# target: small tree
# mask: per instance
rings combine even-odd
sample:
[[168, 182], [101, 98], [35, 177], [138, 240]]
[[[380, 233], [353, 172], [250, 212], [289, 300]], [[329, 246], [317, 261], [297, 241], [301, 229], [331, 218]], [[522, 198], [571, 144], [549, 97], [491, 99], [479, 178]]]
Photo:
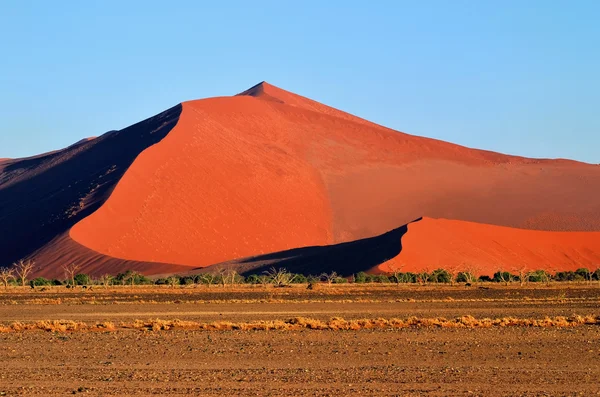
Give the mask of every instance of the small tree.
[[458, 267], [459, 266], [449, 266], [448, 268], [444, 270], [448, 277], [449, 281], [451, 285], [455, 285], [454, 284], [456, 280], [458, 272], [459, 274]]
[[522, 286], [530, 280], [532, 273], [532, 271], [525, 266], [521, 266], [513, 270], [517, 275], [519, 280], [520, 286]]
[[371, 282], [372, 278], [371, 275], [361, 271], [362, 272], [358, 272], [354, 277], [354, 282], [357, 283], [367, 283]]
[[389, 265], [388, 265], [390, 277], [392, 279], [399, 285], [402, 281], [402, 270], [405, 265], [404, 264], [400, 265], [396, 264], [391, 264]]
[[203, 284], [206, 284], [208, 288], [210, 285], [214, 284], [217, 277], [218, 276], [213, 273], [203, 273], [198, 276], [198, 281]]
[[322, 273], [320, 277], [329, 285], [330, 285], [335, 282], [335, 280], [340, 276], [334, 271], [333, 271], [329, 273]]
[[295, 279], [296, 275], [289, 272], [284, 268], [280, 268], [276, 269], [273, 267], [268, 271], [264, 272], [272, 284], [276, 287], [282, 287], [290, 285]]
[[64, 270], [65, 279], [69, 281], [71, 286], [75, 286], [76, 284], [75, 277], [79, 270], [81, 266], [75, 263], [70, 263], [72, 264], [66, 264], [62, 266], [63, 272]]
[[477, 276], [473, 273], [467, 270], [468, 271], [463, 271], [459, 273], [458, 274], [456, 280], [458, 283], [462, 282], [470, 284], [473, 284], [477, 282]]
[[34, 262], [31, 260], [26, 261], [20, 260], [13, 264], [16, 275], [20, 282], [23, 287], [27, 284], [27, 279], [34, 269]]
[[0, 280], [4, 285], [6, 290], [8, 287], [9, 283], [15, 279], [14, 273], [14, 269], [10, 269], [5, 267], [1, 267], [3, 268], [0, 268]]
[[431, 276], [431, 280], [435, 283], [451, 283], [452, 281], [452, 276], [447, 270], [443, 269], [437, 269], [432, 272]]
[[103, 274], [105, 275], [100, 276], [98, 280], [99, 283], [104, 286], [105, 290], [109, 285], [111, 285], [114, 278], [112, 275], [108, 274]]
[[506, 286], [507, 285], [513, 281], [514, 279], [513, 275], [509, 272], [508, 272], [500, 270], [494, 274], [493, 279], [494, 281], [499, 282], [504, 282]]
[[585, 268], [580, 268], [578, 269], [574, 272], [582, 277], [582, 278], [590, 283], [591, 283], [592, 279], [592, 274], [593, 274], [589, 269]]
[[166, 280], [167, 284], [172, 288], [175, 288], [176, 285], [180, 285], [180, 279], [178, 276], [172, 275], [173, 276], [169, 276]]

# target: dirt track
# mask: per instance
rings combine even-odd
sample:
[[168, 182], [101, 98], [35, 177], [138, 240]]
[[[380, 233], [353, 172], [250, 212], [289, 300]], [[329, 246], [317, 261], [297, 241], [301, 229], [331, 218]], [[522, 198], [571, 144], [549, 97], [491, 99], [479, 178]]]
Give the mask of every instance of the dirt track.
[[[418, 328], [350, 331], [199, 331], [181, 330], [159, 331], [122, 330], [109, 332], [76, 332], [70, 333], [31, 331], [0, 334], [3, 370], [0, 376], [0, 393], [50, 395], [80, 394], [95, 395], [282, 395], [293, 396], [316, 395], [414, 395], [443, 396], [456, 395], [525, 396], [600, 395], [600, 326], [580, 326], [572, 328], [544, 328], [500, 327], [485, 329]], [[358, 318], [425, 316], [455, 316], [541, 318], [548, 316], [580, 314], [599, 314], [600, 287], [576, 287], [566, 292], [554, 289], [529, 290], [512, 288], [480, 292], [497, 297], [488, 301], [478, 300], [474, 291], [465, 300], [460, 288], [431, 290], [429, 297], [445, 296], [445, 301], [386, 302], [323, 302], [327, 292], [311, 302], [300, 289], [286, 292], [288, 297], [302, 294], [303, 300], [279, 302], [274, 295], [275, 303], [171, 303], [172, 296], [181, 296], [181, 291], [138, 292], [119, 304], [81, 304], [67, 303], [46, 305], [26, 303], [32, 293], [11, 294], [13, 303], [0, 305], [0, 322], [69, 319], [88, 322], [105, 320], [122, 321], [138, 318], [245, 321], [288, 318], [298, 316], [326, 319], [335, 316]], [[373, 301], [388, 299], [388, 288], [363, 290]], [[149, 294], [165, 297], [163, 303], [140, 303]], [[210, 291], [227, 299], [229, 291]], [[333, 288], [329, 295], [351, 289]], [[128, 294], [106, 292], [118, 299]], [[514, 299], [515, 293], [528, 299]], [[193, 296], [200, 299], [202, 292]]]

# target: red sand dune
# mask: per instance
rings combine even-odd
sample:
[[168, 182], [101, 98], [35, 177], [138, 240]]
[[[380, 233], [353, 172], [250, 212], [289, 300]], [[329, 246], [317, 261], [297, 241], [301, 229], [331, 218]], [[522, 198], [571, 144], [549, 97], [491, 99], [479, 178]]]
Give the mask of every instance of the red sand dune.
[[[62, 260], [48, 253], [61, 250], [67, 240], [89, 251], [81, 261], [99, 263], [101, 257], [162, 265], [145, 272], [166, 272], [171, 265], [200, 267], [304, 247], [328, 246], [339, 256], [342, 244], [381, 235], [420, 217], [456, 219], [464, 226], [441, 229], [465, 238], [474, 236], [459, 231], [481, 227], [481, 239], [469, 260], [483, 263], [490, 254], [485, 246], [495, 246], [494, 234], [521, 236], [526, 228], [530, 250], [539, 252], [528, 258], [525, 251], [514, 249], [494, 258], [511, 262], [515, 254], [527, 261], [537, 257], [564, 265], [595, 258], [574, 249], [584, 247], [596, 251], [600, 226], [600, 167], [568, 160], [530, 159], [474, 149], [394, 131], [262, 82], [237, 96], [183, 102], [180, 115], [159, 138], [130, 149], [118, 175], [106, 189], [93, 210], [65, 226], [33, 250], [50, 275]], [[427, 219], [411, 225], [403, 240], [399, 260], [407, 256], [412, 263], [423, 263], [414, 258], [444, 236], [442, 232], [426, 232], [434, 221]], [[446, 248], [439, 262], [454, 263], [467, 257]], [[81, 144], [81, 162], [86, 158], [85, 148], [103, 141], [103, 136]], [[37, 185], [27, 177], [33, 170], [20, 167], [27, 180], [25, 189], [36, 191]], [[0, 165], [0, 204], [2, 204], [6, 164]], [[570, 253], [572, 262], [561, 260], [549, 251]], [[140, 138], [124, 131], [115, 132], [133, 141]], [[148, 137], [156, 127], [155, 123], [144, 130]], [[48, 160], [46, 168], [60, 163]], [[515, 241], [507, 237], [503, 246]], [[506, 226], [491, 230], [488, 225]], [[431, 259], [425, 251], [421, 258]]]
[[385, 272], [394, 268], [403, 271], [421, 271], [425, 269], [432, 271], [438, 268], [455, 269], [460, 271], [471, 270], [476, 274], [484, 274], [491, 275], [499, 270], [507, 271], [548, 269], [552, 271], [563, 270], [575, 270], [579, 268], [600, 269], [600, 232], [554, 232], [520, 229], [453, 220], [424, 218], [423, 220], [409, 224], [407, 233], [402, 240], [403, 247], [398, 256], [378, 267]]

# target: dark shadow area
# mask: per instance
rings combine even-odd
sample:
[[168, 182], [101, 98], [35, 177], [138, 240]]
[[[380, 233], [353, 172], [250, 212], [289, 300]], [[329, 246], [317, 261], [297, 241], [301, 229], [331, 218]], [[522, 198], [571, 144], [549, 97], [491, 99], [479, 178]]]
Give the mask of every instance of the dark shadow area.
[[[318, 246], [299, 248], [242, 259], [195, 270], [204, 273], [225, 267], [234, 269], [242, 275], [259, 274], [273, 267], [278, 268], [284, 268], [293, 273], [310, 274], [317, 275], [322, 273], [335, 271], [340, 275], [346, 277], [362, 271], [368, 271], [398, 255], [402, 249], [402, 238], [409, 228], [405, 225], [381, 235], [345, 243], [326, 246]], [[412, 222], [421, 220], [420, 218]]]
[[120, 179], [139, 154], [147, 148], [161, 141], [177, 123], [183, 107], [178, 105], [169, 110], [119, 131], [111, 131], [95, 139], [79, 142], [65, 149], [25, 159], [10, 160], [0, 168], [0, 240], [2, 244], [0, 251], [0, 266], [6, 266], [19, 259], [26, 257], [53, 239], [69, 230], [73, 225], [99, 208], [109, 196]]

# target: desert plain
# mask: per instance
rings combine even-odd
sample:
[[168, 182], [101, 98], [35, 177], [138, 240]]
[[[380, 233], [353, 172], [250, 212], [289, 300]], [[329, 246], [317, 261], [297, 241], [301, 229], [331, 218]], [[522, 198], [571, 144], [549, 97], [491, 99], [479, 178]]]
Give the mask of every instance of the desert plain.
[[563, 283], [536, 285], [482, 283], [475, 286], [366, 284], [319, 285], [314, 291], [301, 284], [282, 289], [271, 286], [121, 286], [67, 289], [63, 286], [38, 289], [11, 287], [0, 292], [0, 347], [3, 368], [0, 377], [0, 395], [142, 395], [339, 396], [343, 395], [412, 396], [477, 396], [600, 396], [600, 316], [600, 283]]

